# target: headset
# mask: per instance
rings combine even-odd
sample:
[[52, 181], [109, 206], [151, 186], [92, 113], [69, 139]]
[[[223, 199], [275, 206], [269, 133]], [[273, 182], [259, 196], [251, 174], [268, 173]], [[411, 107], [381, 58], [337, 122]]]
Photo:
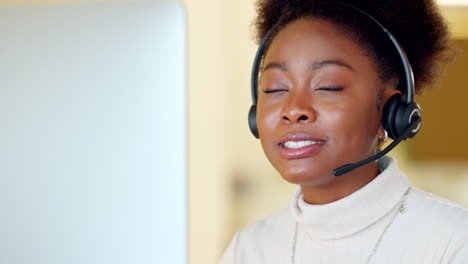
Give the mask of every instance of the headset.
[[[364, 11], [356, 7], [347, 4], [336, 2], [329, 3], [336, 4], [352, 9], [366, 16], [381, 28], [389, 38], [398, 53], [403, 71], [404, 78], [402, 83], [404, 84], [403, 94], [398, 93], [392, 96], [386, 103], [383, 110], [383, 116], [382, 120], [384, 129], [388, 132], [388, 136], [394, 140], [390, 145], [383, 150], [367, 159], [355, 163], [347, 164], [336, 169], [332, 172], [336, 176], [340, 176], [349, 172], [357, 168], [380, 158], [386, 154], [402, 141], [415, 136], [421, 128], [422, 114], [420, 107], [414, 102], [415, 88], [413, 71], [407, 56], [402, 47], [392, 33], [388, 30], [376, 19]], [[249, 111], [248, 118], [249, 126], [252, 133], [256, 138], [259, 138], [256, 116], [256, 110], [258, 98], [258, 82], [260, 66], [266, 49], [266, 45], [277, 26], [277, 24], [267, 32], [260, 43], [259, 47], [256, 54], [252, 69], [251, 83], [252, 105]]]

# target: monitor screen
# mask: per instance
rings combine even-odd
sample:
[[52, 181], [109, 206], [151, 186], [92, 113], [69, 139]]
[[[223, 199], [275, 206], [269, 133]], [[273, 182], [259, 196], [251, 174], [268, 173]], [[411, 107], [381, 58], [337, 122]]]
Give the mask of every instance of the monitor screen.
[[184, 9], [179, 2], [168, 0], [130, 0], [110, 2], [24, 6], [0, 8], [0, 146], [0, 263], [17, 264], [75, 264], [162, 263], [181, 264], [187, 262], [186, 141], [186, 30]]

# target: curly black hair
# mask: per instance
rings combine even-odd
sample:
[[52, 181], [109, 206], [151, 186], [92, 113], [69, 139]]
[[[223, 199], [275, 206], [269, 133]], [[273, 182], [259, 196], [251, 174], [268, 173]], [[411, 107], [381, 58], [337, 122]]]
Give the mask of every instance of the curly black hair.
[[448, 28], [436, 5], [433, 0], [342, 0], [338, 1], [324, 0], [257, 0], [257, 17], [254, 23], [256, 31], [256, 39], [259, 43], [268, 31], [273, 30], [267, 47], [276, 34], [288, 24], [300, 18], [317, 18], [327, 20], [339, 26], [344, 34], [349, 34], [365, 47], [379, 67], [379, 72], [383, 82], [395, 78], [400, 79], [402, 71], [396, 50], [380, 27], [364, 15], [349, 7], [334, 3], [337, 2], [353, 6], [362, 10], [376, 19], [394, 35], [405, 51], [412, 66], [415, 79], [416, 93], [419, 94], [425, 89], [433, 84], [443, 64], [450, 61], [454, 56], [450, 44], [450, 36]]

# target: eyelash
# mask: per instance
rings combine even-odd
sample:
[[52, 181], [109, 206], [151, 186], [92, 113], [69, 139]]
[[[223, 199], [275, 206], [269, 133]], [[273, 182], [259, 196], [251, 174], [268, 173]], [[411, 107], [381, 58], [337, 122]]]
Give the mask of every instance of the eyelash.
[[289, 90], [287, 89], [272, 89], [270, 90], [264, 90], [263, 92], [266, 94], [274, 93], [279, 92], [286, 92]]
[[[316, 89], [318, 91], [322, 90], [320, 91], [337, 92], [341, 91], [344, 89], [341, 87], [321, 87]], [[269, 94], [279, 92], [286, 92], [290, 90], [286, 89], [272, 89], [270, 90], [266, 90], [262, 91], [266, 94]]]
[[317, 88], [316, 90], [320, 90], [325, 91], [336, 92], [341, 91], [344, 89], [341, 87], [319, 87], [321, 88]]

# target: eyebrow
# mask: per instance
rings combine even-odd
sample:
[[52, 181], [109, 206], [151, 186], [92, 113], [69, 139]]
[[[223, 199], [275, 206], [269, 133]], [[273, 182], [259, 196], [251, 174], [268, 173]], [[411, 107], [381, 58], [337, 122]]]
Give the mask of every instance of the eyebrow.
[[[354, 72], [355, 72], [355, 69], [350, 66], [350, 65], [339, 60], [325, 60], [323, 61], [315, 62], [309, 65], [308, 69], [313, 71], [314, 70], [320, 69], [332, 65], [344, 67]], [[281, 63], [271, 62], [273, 63], [269, 63], [261, 70], [264, 72], [269, 69], [275, 68], [284, 71], [288, 71], [288, 67], [285, 63]]]
[[274, 68], [279, 69], [284, 71], [288, 71], [288, 67], [283, 63], [276, 63], [272, 62], [274, 63], [268, 63], [265, 67], [264, 66], [262, 70], [263, 72], [269, 69], [273, 69]]

